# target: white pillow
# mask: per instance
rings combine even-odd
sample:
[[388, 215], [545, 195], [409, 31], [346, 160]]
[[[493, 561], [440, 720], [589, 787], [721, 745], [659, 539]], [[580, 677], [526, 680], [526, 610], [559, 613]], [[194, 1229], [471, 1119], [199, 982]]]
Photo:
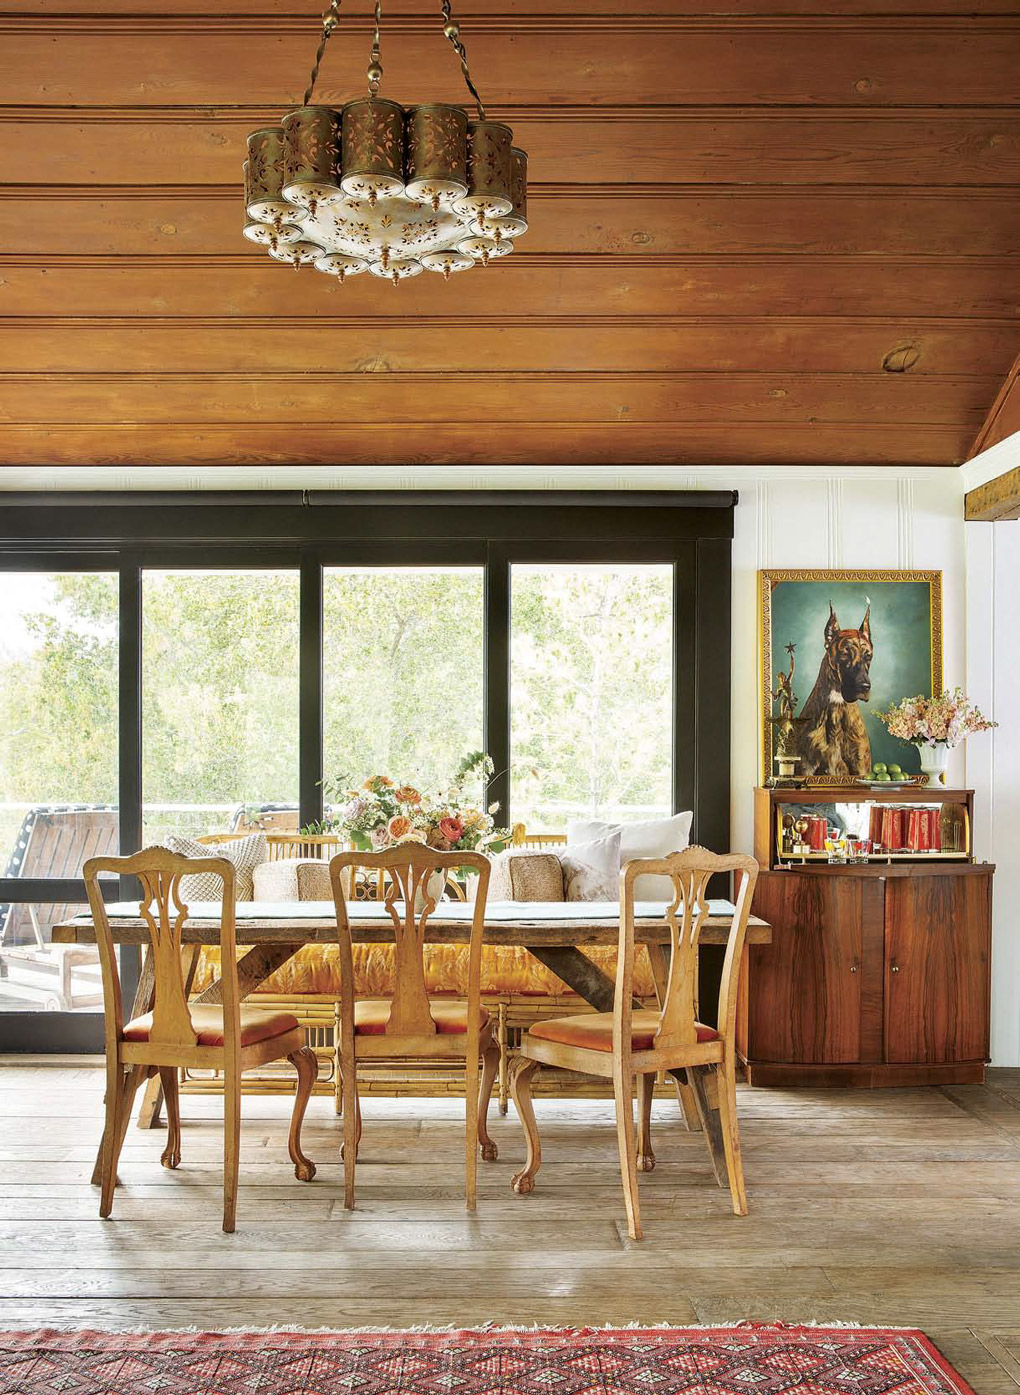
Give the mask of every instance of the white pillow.
[[[574, 844], [605, 837], [618, 832], [621, 836], [621, 864], [636, 858], [660, 858], [688, 847], [693, 816], [693, 811], [685, 811], [668, 818], [615, 824], [599, 820], [573, 819], [568, 821], [567, 830], [568, 849]], [[660, 902], [673, 901], [675, 890], [671, 877], [644, 874], [636, 879], [634, 889], [635, 899]]]
[[616, 901], [619, 895], [619, 877], [621, 862], [621, 837], [618, 831], [607, 836], [584, 843], [574, 843], [558, 853], [563, 870], [566, 901]]
[[[186, 836], [170, 835], [167, 840], [170, 851], [189, 858], [222, 857], [234, 864], [236, 901], [252, 901], [254, 897], [253, 876], [255, 867], [269, 860], [265, 833], [257, 832], [242, 838], [215, 845], [202, 844]], [[179, 892], [185, 902], [219, 901], [222, 895], [222, 881], [216, 874], [209, 873], [182, 877]]]

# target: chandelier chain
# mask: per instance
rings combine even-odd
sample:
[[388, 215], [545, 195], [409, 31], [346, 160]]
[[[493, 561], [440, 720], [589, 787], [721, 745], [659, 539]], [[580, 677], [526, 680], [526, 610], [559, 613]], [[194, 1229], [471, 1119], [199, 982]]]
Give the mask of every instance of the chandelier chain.
[[374, 25], [372, 49], [371, 56], [367, 71], [369, 93], [372, 98], [376, 97], [378, 93], [383, 71], [380, 59], [382, 0], [375, 0], [374, 13]]
[[328, 41], [332, 33], [339, 23], [341, 0], [330, 0], [322, 19], [322, 33], [313, 64], [308, 85], [303, 97], [302, 105], [306, 107], [310, 103], [318, 76], [320, 67]]
[[459, 33], [459, 23], [452, 17], [451, 0], [440, 0], [444, 22], [444, 33], [459, 56], [462, 73], [467, 87], [474, 99], [480, 121], [486, 121], [485, 107], [470, 75], [466, 50]]

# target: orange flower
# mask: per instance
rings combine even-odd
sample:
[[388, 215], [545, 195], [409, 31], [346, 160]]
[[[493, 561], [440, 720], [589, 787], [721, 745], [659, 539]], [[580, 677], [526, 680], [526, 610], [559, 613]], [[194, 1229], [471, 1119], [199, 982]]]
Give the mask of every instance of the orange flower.
[[389, 820], [388, 829], [389, 834], [392, 839], [397, 840], [402, 838], [411, 831], [412, 827], [411, 820], [404, 815], [396, 815]]
[[393, 782], [391, 778], [384, 775], [377, 775], [369, 778], [365, 781], [362, 788], [367, 790], [371, 790], [380, 786], [385, 787], [392, 786]]
[[441, 820], [438, 826], [441, 834], [451, 845], [456, 844], [464, 833], [464, 826], [460, 819], [452, 816], [447, 816]]
[[401, 802], [406, 804], [417, 805], [421, 802], [421, 793], [409, 785], [405, 785], [398, 788], [395, 793], [395, 797]]

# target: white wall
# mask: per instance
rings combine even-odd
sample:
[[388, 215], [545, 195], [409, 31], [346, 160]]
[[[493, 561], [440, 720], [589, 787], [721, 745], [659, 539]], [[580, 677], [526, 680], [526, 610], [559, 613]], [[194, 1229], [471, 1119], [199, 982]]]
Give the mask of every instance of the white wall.
[[996, 730], [966, 743], [966, 777], [976, 792], [977, 855], [997, 864], [994, 886], [992, 1057], [994, 1064], [1020, 1065], [1020, 734], [1020, 521], [965, 524], [968, 591], [967, 618], [967, 667], [969, 696], [1000, 723]]
[[[736, 850], [751, 851], [752, 811], [748, 791], [759, 779], [757, 639], [758, 635], [756, 575], [759, 568], [942, 569], [944, 597], [944, 672], [947, 685], [966, 684], [965, 662], [966, 580], [961, 494], [957, 471], [847, 471], [819, 479], [805, 472], [762, 471], [755, 482], [741, 486], [733, 554], [733, 700], [731, 766], [733, 840]], [[947, 778], [962, 782], [965, 777], [963, 752], [956, 752]]]

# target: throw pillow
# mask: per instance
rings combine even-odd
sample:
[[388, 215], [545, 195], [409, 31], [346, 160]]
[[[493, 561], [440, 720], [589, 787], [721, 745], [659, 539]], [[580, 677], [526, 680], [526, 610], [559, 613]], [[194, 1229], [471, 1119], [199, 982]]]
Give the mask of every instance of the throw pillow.
[[554, 853], [538, 852], [528, 855], [511, 857], [509, 865], [512, 899], [521, 902], [561, 902], [564, 898], [564, 871], [559, 859]]
[[567, 901], [617, 901], [619, 897], [619, 877], [621, 862], [621, 836], [618, 831], [608, 836], [583, 843], [569, 844], [559, 856], [562, 867]]
[[[568, 844], [582, 843], [618, 832], [621, 836], [621, 864], [636, 858], [660, 858], [688, 847], [693, 816], [692, 811], [684, 811], [672, 817], [618, 824], [597, 820], [574, 819], [569, 821], [567, 830]], [[641, 875], [635, 881], [635, 899], [669, 903], [674, 898], [675, 889], [671, 878], [653, 875]]]
[[[254, 900], [253, 875], [255, 867], [267, 861], [268, 855], [265, 833], [257, 832], [243, 838], [216, 845], [205, 845], [185, 836], [171, 835], [167, 841], [171, 851], [190, 858], [222, 857], [233, 863], [235, 870], [235, 889], [237, 902]], [[209, 873], [181, 877], [180, 894], [186, 903], [219, 901], [222, 894], [222, 881], [216, 874]]]
[[555, 854], [538, 850], [529, 851], [518, 848], [508, 848], [493, 858], [488, 893], [488, 902], [509, 901], [564, 901], [563, 872], [559, 859]]

